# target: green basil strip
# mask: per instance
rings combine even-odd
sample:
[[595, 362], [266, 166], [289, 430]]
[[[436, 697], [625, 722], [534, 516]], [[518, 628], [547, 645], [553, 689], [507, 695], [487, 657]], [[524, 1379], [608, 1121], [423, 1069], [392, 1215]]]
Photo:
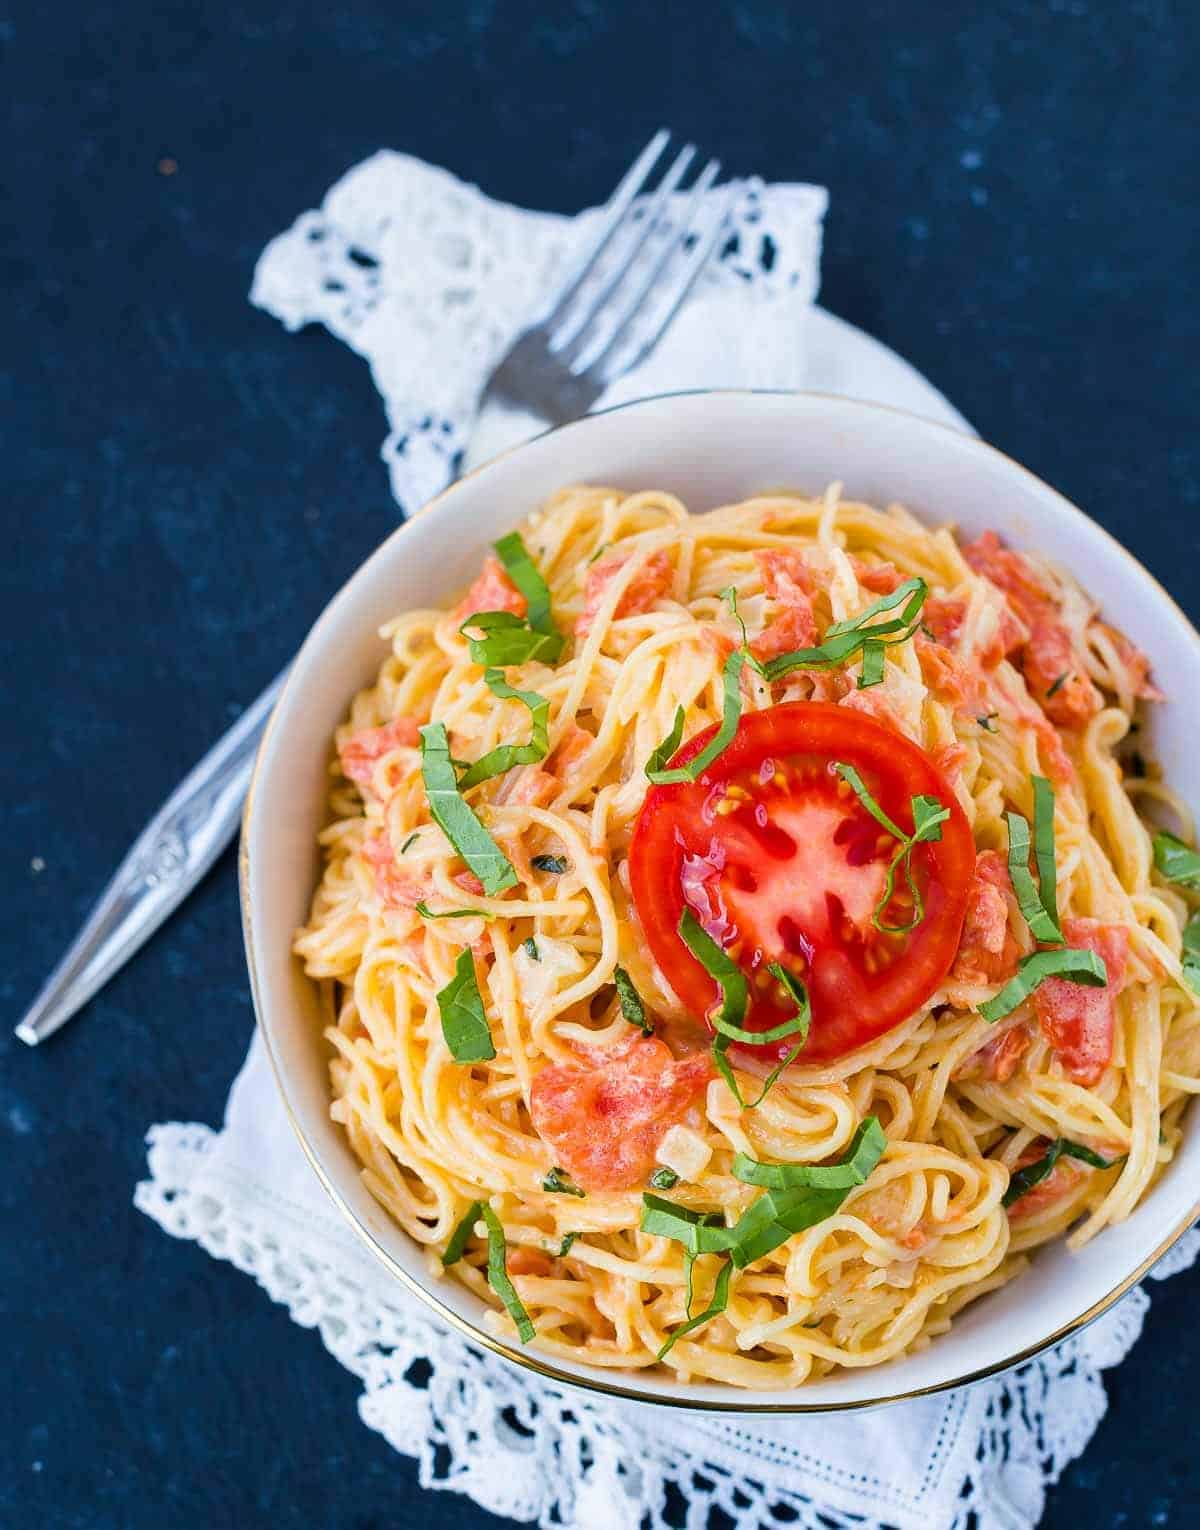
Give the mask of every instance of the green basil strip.
[[984, 730], [995, 735], [998, 731], [994, 720], [999, 716], [999, 712], [994, 712], [975, 717], [977, 724]]
[[[509, 611], [473, 613], [458, 629], [467, 639], [471, 660], [480, 665], [501, 667], [518, 665], [537, 659], [552, 665], [561, 653], [564, 641], [561, 634], [534, 630], [527, 621]], [[474, 631], [483, 632], [483, 637], [471, 636]]]
[[1010, 879], [1022, 913], [1033, 935], [1040, 941], [1062, 943], [1064, 938], [1057, 921], [1056, 893], [1054, 889], [1056, 874], [1053, 821], [1053, 796], [1051, 792], [1048, 823], [1042, 800], [1035, 800], [1035, 828], [1039, 881], [1036, 885], [1028, 865], [1032, 847], [1028, 822], [1022, 815], [1010, 811], [1006, 815], [1008, 831], [1008, 867]]
[[[689, 908], [684, 908], [677, 931], [691, 952], [717, 982], [721, 992], [720, 1008], [708, 1017], [716, 1033], [711, 1048], [712, 1061], [742, 1110], [758, 1106], [786, 1067], [793, 1062], [807, 1040], [810, 1012], [806, 990], [779, 963], [771, 964], [769, 969], [797, 1001], [797, 1013], [776, 1027], [760, 1032], [747, 1031], [742, 1025], [747, 1010], [747, 983], [741, 969], [703, 929]], [[751, 1045], [762, 1045], [785, 1039], [797, 1035], [797, 1042], [767, 1077], [757, 1098], [749, 1103], [742, 1096], [726, 1054], [732, 1040]]]
[[776, 1190], [810, 1189], [847, 1191], [865, 1182], [885, 1151], [887, 1140], [877, 1118], [869, 1117], [860, 1124], [843, 1158], [834, 1165], [788, 1164], [765, 1164], [739, 1152], [733, 1159], [732, 1172], [739, 1181], [762, 1188]]
[[[733, 1267], [731, 1260], [725, 1260], [717, 1276], [712, 1297], [708, 1307], [695, 1316], [689, 1316], [685, 1322], [670, 1332], [655, 1358], [661, 1362], [679, 1338], [694, 1331], [725, 1311], [728, 1305], [729, 1287]], [[690, 1313], [692, 1298], [692, 1270], [695, 1258], [689, 1255], [686, 1312]]]
[[519, 533], [514, 531], [494, 543], [494, 548], [510, 579], [527, 601], [527, 621], [535, 631], [558, 635], [552, 619], [550, 591]]
[[1041, 982], [1049, 978], [1057, 977], [1086, 986], [1107, 986], [1107, 970], [1103, 959], [1091, 950], [1063, 948], [1056, 950], [1040, 950], [1023, 958], [1016, 973], [993, 998], [980, 1005], [978, 1011], [984, 1019], [993, 1023], [1009, 1014], [1028, 998]]
[[743, 972], [721, 947], [701, 926], [690, 908], [685, 906], [680, 918], [678, 933], [692, 953], [719, 986], [721, 997], [719, 1010], [710, 1018], [715, 1028], [732, 1035], [738, 1034], [747, 1009], [747, 982]]
[[[733, 740], [741, 714], [741, 699], [740, 680], [747, 656], [745, 649], [735, 649], [728, 655], [723, 667], [723, 693], [722, 720], [716, 732], [703, 749], [683, 766], [668, 769], [655, 762], [668, 759], [675, 749], [665, 753], [670, 737], [657, 747], [647, 764], [646, 776], [654, 785], [696, 781]], [[682, 727], [682, 709], [678, 709], [672, 735]]]
[[1200, 853], [1169, 832], [1162, 831], [1154, 835], [1153, 846], [1155, 867], [1165, 880], [1200, 890]]
[[1196, 994], [1200, 996], [1200, 913], [1193, 913], [1184, 929], [1182, 940], [1182, 972], [1184, 981]]
[[624, 968], [615, 966], [613, 976], [613, 981], [616, 988], [623, 1017], [627, 1022], [638, 1027], [647, 1035], [653, 1035], [654, 1027], [647, 1019], [641, 999], [631, 978]]
[[708, 1252], [724, 1252], [732, 1246], [732, 1233], [725, 1225], [720, 1213], [695, 1211], [644, 1191], [640, 1226], [642, 1231], [680, 1242], [691, 1255]]
[[420, 728], [421, 769], [431, 815], [483, 885], [484, 893], [491, 896], [517, 884], [518, 878], [513, 867], [460, 793], [454, 764], [450, 756], [447, 733], [443, 722], [432, 722]]
[[1052, 1142], [1045, 1156], [1013, 1174], [1003, 1200], [1003, 1206], [1010, 1206], [1038, 1184], [1048, 1178], [1062, 1156], [1072, 1157], [1099, 1169], [1109, 1169], [1121, 1162], [1121, 1158], [1107, 1160], [1092, 1150], [1063, 1138], [1059, 1138]]
[[419, 831], [413, 831], [405, 840], [400, 849], [399, 854], [404, 855], [415, 841], [419, 838]]
[[[768, 1189], [764, 1195], [750, 1205], [731, 1231], [734, 1242], [730, 1250], [732, 1261], [739, 1269], [770, 1253], [796, 1233], [825, 1220], [839, 1209], [851, 1189], [865, 1182], [880, 1160], [886, 1147], [886, 1138], [876, 1117], [869, 1117], [860, 1125], [844, 1157], [830, 1169], [848, 1168], [850, 1184], [843, 1186], [798, 1185], [794, 1188]], [[785, 1166], [760, 1166], [759, 1170]], [[811, 1175], [817, 1166], [808, 1166]]]
[[485, 682], [492, 693], [500, 699], [517, 700], [530, 710], [531, 718], [531, 734], [529, 743], [498, 745], [468, 767], [457, 783], [459, 791], [463, 792], [518, 765], [538, 763], [548, 754], [548, 728], [549, 700], [537, 693], [515, 689], [507, 683], [501, 669], [489, 668], [485, 673]]
[[507, 1273], [506, 1264], [506, 1241], [502, 1225], [491, 1207], [483, 1204], [481, 1213], [487, 1228], [488, 1253], [487, 1276], [489, 1284], [501, 1301], [516, 1325], [519, 1337], [523, 1344], [528, 1343], [535, 1337], [535, 1328]]
[[[941, 840], [941, 824], [950, 817], [950, 809], [934, 797], [922, 794], [911, 799], [914, 827], [911, 835], [900, 829], [874, 798], [854, 767], [844, 762], [835, 762], [834, 769], [851, 787], [863, 807], [884, 829], [901, 842], [889, 866], [882, 895], [872, 915], [873, 925], [884, 934], [904, 934], [915, 928], [924, 917], [923, 900], [911, 872], [911, 855], [917, 843]], [[903, 871], [913, 905], [913, 916], [906, 924], [889, 926], [882, 919], [894, 896], [897, 870]]]
[[676, 711], [675, 718], [671, 729], [667, 736], [652, 752], [647, 761], [645, 769], [647, 777], [653, 781], [664, 774], [669, 761], [681, 744], [685, 716], [684, 708], [679, 706]]
[[585, 1192], [574, 1184], [562, 1169], [556, 1166], [551, 1169], [542, 1181], [542, 1189], [549, 1193], [561, 1193], [585, 1199]]
[[895, 838], [902, 841], [909, 837], [887, 814], [869, 791], [855, 767], [843, 762], [835, 762], [834, 769], [851, 787], [864, 809], [884, 828]]
[[436, 995], [444, 1038], [454, 1060], [459, 1063], [471, 1063], [493, 1059], [496, 1054], [476, 979], [473, 956], [469, 949], [464, 949], [457, 959], [454, 976]]
[[531, 864], [534, 868], [552, 874], [564, 874], [569, 868], [569, 861], [564, 857], [551, 854], [539, 854], [532, 857]]
[[572, 1246], [578, 1239], [582, 1235], [578, 1232], [568, 1232], [564, 1236], [557, 1251], [557, 1257], [562, 1258], [566, 1256]]
[[473, 1233], [474, 1224], [480, 1219], [484, 1202], [477, 1200], [472, 1203], [453, 1231], [445, 1251], [440, 1258], [444, 1267], [449, 1267], [461, 1258]]
[[865, 689], [883, 682], [885, 671], [885, 645], [876, 639], [868, 639], [863, 645], [861, 670], [857, 683], [857, 689]]
[[522, 948], [529, 959], [535, 962], [540, 962], [540, 955], [535, 938], [532, 935], [522, 942]]
[[1034, 846], [1042, 905], [1054, 926], [1059, 927], [1057, 900], [1057, 876], [1054, 821], [1055, 795], [1053, 787], [1047, 778], [1034, 774], [1032, 778], [1034, 798]]
[[[858, 616], [829, 626], [821, 645], [777, 656], [761, 667], [761, 672], [768, 681], [774, 681], [799, 668], [829, 668], [843, 663], [870, 645], [879, 650], [879, 656], [870, 658], [872, 668], [882, 661], [882, 647], [910, 639], [919, 625], [919, 614], [929, 592], [923, 579], [915, 578], [907, 581], [889, 595], [881, 597]], [[901, 616], [874, 623], [872, 617], [883, 615], [902, 606]]]
[[469, 917], [477, 917], [487, 920], [496, 917], [486, 911], [475, 908], [462, 908], [433, 911], [424, 901], [419, 901], [415, 906], [415, 911], [424, 918], [432, 920], [441, 919], [451, 919]]
[[1045, 699], [1049, 699], [1056, 695], [1065, 683], [1069, 677], [1069, 672], [1063, 672], [1055, 679], [1045, 693]]
[[675, 1171], [664, 1166], [659, 1168], [651, 1175], [649, 1183], [652, 1188], [664, 1190], [673, 1188], [678, 1182], [679, 1176]]

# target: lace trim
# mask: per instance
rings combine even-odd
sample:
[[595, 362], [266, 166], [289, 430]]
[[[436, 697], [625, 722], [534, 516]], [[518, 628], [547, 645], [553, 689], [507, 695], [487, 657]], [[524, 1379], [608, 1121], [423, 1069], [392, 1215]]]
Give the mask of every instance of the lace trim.
[[[488, 1360], [484, 1354], [413, 1310], [394, 1308], [330, 1266], [282, 1245], [275, 1233], [252, 1216], [235, 1214], [215, 1196], [191, 1189], [216, 1144], [216, 1134], [203, 1125], [173, 1123], [152, 1128], [148, 1137], [150, 1178], [136, 1187], [134, 1204], [175, 1237], [191, 1240], [250, 1275], [304, 1327], [317, 1329], [328, 1351], [363, 1381], [359, 1415], [397, 1450], [418, 1460], [421, 1486], [464, 1493], [493, 1513], [557, 1530], [668, 1530], [684, 1503], [688, 1530], [705, 1530], [726, 1523], [740, 1530], [886, 1530], [882, 1522], [833, 1509], [811, 1491], [781, 1489], [677, 1447], [663, 1448], [643, 1426], [633, 1438], [617, 1412], [610, 1413]], [[973, 1465], [961, 1485], [950, 1530], [1006, 1530], [1037, 1524], [1047, 1488], [1086, 1446], [1107, 1407], [1100, 1373], [1124, 1358], [1140, 1333], [1149, 1298], [1140, 1287], [1098, 1325], [1017, 1371], [987, 1384], [987, 1400]], [[1200, 1231], [1192, 1230], [1152, 1273], [1161, 1279], [1190, 1265], [1200, 1250]], [[762, 1454], [760, 1441], [733, 1427], [727, 1437], [745, 1463]]]
[[[307, 211], [265, 248], [255, 271], [250, 300], [293, 330], [320, 322], [367, 360], [386, 407], [390, 430], [382, 448], [396, 499], [408, 511], [443, 488], [466, 445], [481, 386], [515, 337], [554, 289], [554, 274], [576, 242], [586, 240], [599, 214], [594, 210], [574, 218], [530, 212], [492, 200], [447, 172], [403, 154], [383, 150], [357, 165], [330, 189], [320, 210]], [[766, 187], [754, 179], [732, 215], [730, 237], [697, 287], [697, 293], [733, 287], [766, 298], [790, 292], [808, 304], [817, 293], [822, 218], [828, 197], [822, 188], [803, 185]]]

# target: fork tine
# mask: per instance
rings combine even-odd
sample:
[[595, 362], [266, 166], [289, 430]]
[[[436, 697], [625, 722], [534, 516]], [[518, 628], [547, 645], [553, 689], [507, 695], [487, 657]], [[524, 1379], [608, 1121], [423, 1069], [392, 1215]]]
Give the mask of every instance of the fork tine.
[[696, 152], [693, 145], [687, 144], [679, 153], [660, 182], [631, 245], [616, 268], [605, 280], [584, 311], [568, 322], [563, 330], [551, 336], [549, 347], [552, 354], [560, 356], [579, 339], [633, 265], [646, 242], [661, 222], [670, 197], [681, 182]]
[[606, 370], [601, 380], [605, 386], [634, 367], [656, 346], [711, 256], [718, 240], [726, 228], [731, 209], [744, 190], [744, 182], [736, 181], [730, 183], [727, 194], [710, 228], [689, 255], [677, 290], [652, 331], [628, 357], [623, 357], [618, 365]]
[[560, 323], [572, 299], [617, 230], [669, 140], [670, 134], [667, 129], [659, 129], [639, 155], [612, 193], [595, 239], [579, 256], [565, 278], [550, 312], [539, 322], [548, 329]]
[[668, 263], [677, 252], [695, 223], [704, 195], [716, 180], [721, 168], [719, 160], [710, 159], [693, 184], [676, 232], [664, 242], [663, 248], [634, 285], [631, 293], [620, 308], [614, 325], [606, 336], [600, 336], [589, 349], [578, 356], [571, 369], [576, 375], [582, 375], [595, 367], [612, 352], [642, 307], [646, 298], [659, 279]]

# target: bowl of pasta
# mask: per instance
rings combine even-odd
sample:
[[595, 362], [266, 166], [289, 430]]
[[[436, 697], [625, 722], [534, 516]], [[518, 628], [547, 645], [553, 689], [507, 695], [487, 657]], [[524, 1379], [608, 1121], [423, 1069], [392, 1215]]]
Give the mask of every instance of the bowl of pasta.
[[870, 1406], [994, 1375], [1076, 1330], [1127, 1292], [1197, 1216], [1200, 1141], [1186, 1110], [1200, 1083], [1200, 870], [1189, 805], [1200, 801], [1190, 701], [1200, 690], [1200, 638], [1166, 593], [1103, 529], [1002, 453], [953, 430], [883, 407], [819, 395], [706, 392], [650, 399], [552, 431], [463, 478], [390, 538], [334, 598], [299, 654], [259, 755], [242, 841], [243, 910], [257, 1015], [295, 1131], [333, 1200], [397, 1279], [475, 1342], [556, 1381], [680, 1407], [803, 1412]]

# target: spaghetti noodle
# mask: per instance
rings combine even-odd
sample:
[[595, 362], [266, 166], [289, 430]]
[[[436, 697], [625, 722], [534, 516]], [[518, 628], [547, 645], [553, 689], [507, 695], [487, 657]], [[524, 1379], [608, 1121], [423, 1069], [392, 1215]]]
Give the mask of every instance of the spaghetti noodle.
[[[1161, 876], [1143, 809], [1193, 827], [1171, 792], [1127, 751], [1138, 700], [1154, 696], [1145, 661], [1065, 575], [986, 536], [968, 546], [906, 512], [843, 501], [836, 485], [820, 500], [777, 494], [694, 517], [669, 493], [566, 488], [501, 545], [457, 609], [408, 611], [384, 629], [393, 650], [338, 732], [322, 877], [295, 949], [324, 993], [333, 1105], [373, 1194], [428, 1253], [431, 1274], [459, 1279], [489, 1303], [488, 1322], [555, 1355], [615, 1369], [667, 1365], [679, 1376], [759, 1389], [792, 1387], [839, 1367], [871, 1366], [930, 1342], [965, 1304], [1018, 1275], [1036, 1246], [1064, 1235], [1076, 1247], [1130, 1213], [1174, 1153], [1186, 1100], [1200, 1089], [1200, 1004], [1183, 967], [1191, 884]], [[740, 814], [769, 815], [732, 773], [768, 712], [772, 729], [789, 717], [863, 720], [924, 762], [912, 812], [883, 810], [887, 761], [859, 767], [856, 799], [843, 760], [814, 779], [848, 824], [867, 825], [871, 846], [840, 861], [836, 915], [861, 950], [863, 994], [908, 981], [923, 950], [933, 990], [874, 1033], [855, 1007], [841, 1041], [805, 935], [747, 965], [734, 915], [763, 897], [725, 880], [725, 924], [708, 897], [728, 871], [722, 847], [700, 871], [684, 851], [658, 885], [636, 862], [652, 803], [704, 801], [715, 844], [733, 845]], [[759, 779], [793, 812], [816, 812], [780, 749], [755, 764]], [[790, 883], [806, 895], [823, 864], [805, 830]], [[753, 1044], [760, 1001], [784, 1034], [773, 1049]], [[721, 747], [692, 785], [687, 763], [705, 738]], [[952, 865], [960, 822], [968, 851], [965, 879]], [[677, 820], [681, 846], [700, 820], [689, 811]], [[713, 1007], [683, 999], [706, 983]], [[664, 957], [677, 925], [691, 938]]]

